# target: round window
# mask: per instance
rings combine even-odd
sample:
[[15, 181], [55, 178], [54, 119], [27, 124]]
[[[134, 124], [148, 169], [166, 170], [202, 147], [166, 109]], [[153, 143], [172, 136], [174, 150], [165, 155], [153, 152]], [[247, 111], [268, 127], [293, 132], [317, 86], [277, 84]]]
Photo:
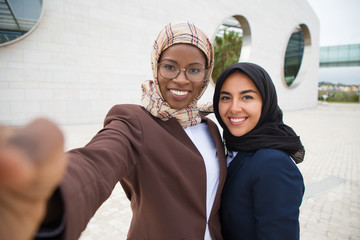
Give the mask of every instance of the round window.
[[295, 87], [296, 85], [295, 83], [303, 62], [304, 62], [304, 55], [305, 49], [309, 47], [310, 43], [310, 37], [308, 29], [305, 25], [299, 25], [292, 33], [288, 42], [285, 55], [284, 64], [284, 78], [285, 82], [288, 87]]
[[244, 17], [240, 16], [234, 16], [226, 19], [223, 22], [220, 26], [215, 37], [214, 44], [214, 69], [212, 74], [212, 78], [214, 82], [215, 82], [223, 70], [224, 70], [231, 65], [238, 62], [240, 58], [242, 59], [248, 55], [247, 53], [249, 48], [250, 42], [250, 30], [249, 25], [247, 21]]
[[42, 10], [43, 2], [42, 0], [0, 0], [0, 46], [8, 44], [16, 41], [24, 37], [30, 33], [34, 28], [37, 24], [40, 18]]

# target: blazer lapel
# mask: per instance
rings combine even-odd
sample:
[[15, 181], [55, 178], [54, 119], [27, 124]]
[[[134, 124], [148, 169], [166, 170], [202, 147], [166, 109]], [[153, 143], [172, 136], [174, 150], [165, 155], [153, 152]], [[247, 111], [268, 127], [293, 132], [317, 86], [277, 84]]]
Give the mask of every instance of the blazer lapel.
[[243, 166], [244, 162], [242, 154], [239, 152], [231, 162], [227, 170], [228, 173], [226, 181], [224, 187], [223, 191], [225, 191], [227, 188], [229, 184], [233, 179], [233, 178], [237, 175], [233, 173], [239, 171], [239, 169]]

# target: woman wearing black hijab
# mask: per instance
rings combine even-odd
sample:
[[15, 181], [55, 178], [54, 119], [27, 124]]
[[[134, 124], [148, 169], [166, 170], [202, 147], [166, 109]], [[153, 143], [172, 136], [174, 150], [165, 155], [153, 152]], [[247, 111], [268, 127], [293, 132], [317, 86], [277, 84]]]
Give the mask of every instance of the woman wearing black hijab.
[[284, 124], [282, 119], [283, 115], [278, 105], [275, 87], [268, 73], [258, 65], [251, 63], [238, 63], [229, 67], [222, 73], [217, 81], [213, 101], [214, 109], [216, 117], [223, 129], [223, 136], [228, 152], [228, 176], [222, 193], [221, 216], [222, 232], [224, 239], [267, 239], [286, 240], [299, 239], [299, 208], [301, 204], [304, 191], [304, 185], [302, 176], [296, 164], [303, 161], [305, 151], [300, 139], [290, 127]]

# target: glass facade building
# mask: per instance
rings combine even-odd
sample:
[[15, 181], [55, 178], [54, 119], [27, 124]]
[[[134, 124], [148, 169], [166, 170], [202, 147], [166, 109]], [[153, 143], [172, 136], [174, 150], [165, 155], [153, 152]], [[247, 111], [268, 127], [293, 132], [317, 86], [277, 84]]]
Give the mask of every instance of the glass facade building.
[[320, 50], [320, 67], [333, 67], [356, 66], [360, 66], [360, 44], [353, 44], [349, 45], [343, 45], [333, 46], [321, 47]]
[[348, 45], [343, 45], [320, 47], [320, 66], [318, 74], [319, 82], [329, 82], [335, 84], [340, 83], [350, 85], [356, 85], [360, 84], [360, 44], [352, 44]]

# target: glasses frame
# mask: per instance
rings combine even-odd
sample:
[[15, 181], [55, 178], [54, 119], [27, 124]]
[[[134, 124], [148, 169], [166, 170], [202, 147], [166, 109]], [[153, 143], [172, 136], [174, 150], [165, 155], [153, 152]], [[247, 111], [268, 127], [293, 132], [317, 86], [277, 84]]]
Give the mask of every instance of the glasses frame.
[[[188, 80], [192, 82], [196, 82], [196, 83], [204, 81], [206, 78], [208, 70], [208, 68], [202, 68], [203, 71], [204, 69], [204, 76], [202, 80], [198, 81], [194, 81], [190, 79], [189, 78], [187, 74], [187, 70], [190, 68], [181, 68], [177, 65], [173, 63], [163, 63], [159, 62], [157, 66], [158, 71], [163, 78], [168, 79], [173, 79], [179, 76], [181, 70], [184, 71], [187, 80]], [[169, 78], [162, 75], [160, 70], [159, 69], [159, 68], [164, 65], [171, 65], [175, 66], [179, 69], [176, 75], [176, 76]], [[202, 65], [201, 63], [200, 65]]]

